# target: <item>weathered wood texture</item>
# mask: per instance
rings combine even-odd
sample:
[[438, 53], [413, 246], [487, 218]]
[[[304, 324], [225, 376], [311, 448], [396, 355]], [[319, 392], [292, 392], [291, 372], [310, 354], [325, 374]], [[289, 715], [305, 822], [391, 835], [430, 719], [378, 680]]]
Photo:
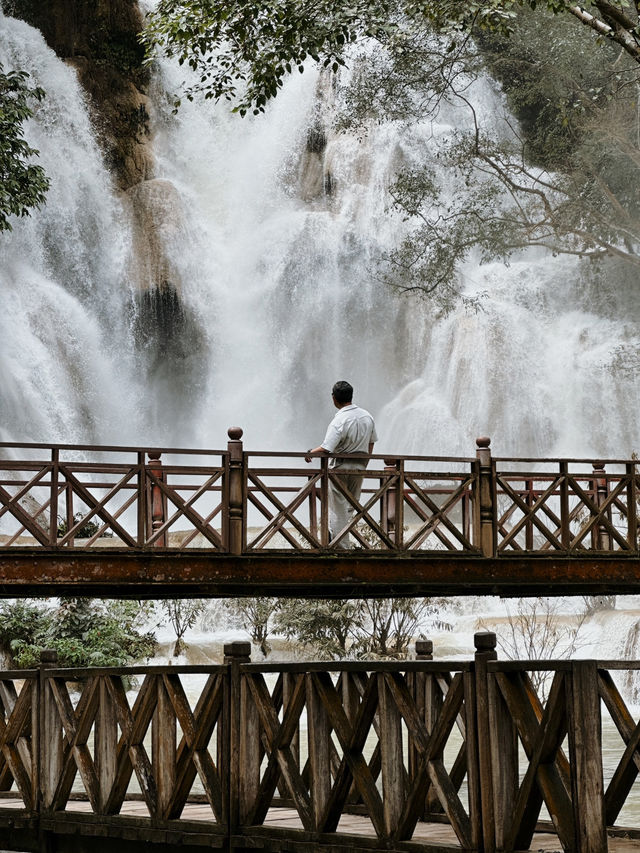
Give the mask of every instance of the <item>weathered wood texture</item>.
[[[478, 438], [475, 458], [372, 456], [363, 477], [361, 497], [357, 500], [345, 487], [343, 470], [333, 470], [329, 456], [316, 459], [310, 468], [302, 453], [264, 453], [244, 451], [239, 428], [231, 428], [227, 449], [218, 451], [0, 443], [0, 515], [0, 550], [28, 547], [50, 551], [98, 551], [116, 547], [137, 552], [160, 549], [205, 551], [213, 555], [247, 555], [270, 551], [310, 554], [331, 552], [346, 533], [363, 553], [413, 554], [426, 552], [475, 555], [487, 558], [510, 554], [577, 555], [589, 552], [638, 557], [636, 505], [639, 462], [632, 460], [620, 461], [493, 459], [488, 438]], [[330, 490], [340, 492], [353, 509], [352, 519], [342, 531], [328, 530]]]
[[[0, 798], [15, 805], [0, 808], [0, 829], [21, 815], [31, 816], [23, 831], [73, 832], [100, 834], [131, 816], [131, 800], [139, 804], [141, 816], [127, 837], [153, 842], [153, 831], [166, 840], [182, 824], [187, 832], [194, 802], [217, 846], [244, 839], [247, 847], [294, 837], [273, 826], [274, 809], [288, 808], [306, 839], [342, 848], [341, 834], [349, 815], [360, 816], [355, 846], [400, 849], [423, 832], [425, 823], [448, 827], [455, 847], [477, 852], [526, 850], [534, 844], [544, 805], [550, 815], [558, 846], [568, 853], [606, 853], [609, 836], [640, 772], [640, 728], [615, 685], [612, 670], [640, 668], [640, 662], [550, 661], [506, 662], [495, 660], [495, 635], [478, 633], [473, 662], [429, 661], [430, 652], [416, 661], [273, 664], [250, 664], [248, 642], [228, 645], [223, 666], [61, 670], [49, 658], [38, 671], [0, 672]], [[625, 747], [611, 778], [604, 784], [601, 735], [602, 708], [606, 707]], [[549, 675], [545, 694], [535, 689], [530, 673]], [[196, 695], [188, 679], [198, 677]], [[624, 830], [640, 837], [640, 827]], [[135, 692], [126, 689], [135, 676]]]

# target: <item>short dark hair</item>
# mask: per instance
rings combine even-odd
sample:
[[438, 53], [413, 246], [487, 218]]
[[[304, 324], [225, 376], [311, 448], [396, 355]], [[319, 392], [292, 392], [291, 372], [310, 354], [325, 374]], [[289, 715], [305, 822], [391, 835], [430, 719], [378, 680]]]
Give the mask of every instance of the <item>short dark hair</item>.
[[332, 395], [338, 403], [348, 403], [352, 401], [353, 395], [353, 388], [350, 383], [343, 381], [337, 381], [332, 388]]

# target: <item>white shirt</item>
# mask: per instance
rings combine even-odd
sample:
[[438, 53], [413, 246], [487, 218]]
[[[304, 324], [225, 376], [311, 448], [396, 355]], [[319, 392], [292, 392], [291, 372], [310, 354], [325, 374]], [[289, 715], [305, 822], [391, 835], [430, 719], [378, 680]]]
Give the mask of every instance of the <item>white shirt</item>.
[[[370, 413], [354, 404], [350, 404], [339, 409], [330, 423], [321, 447], [332, 454], [343, 453], [368, 453], [370, 443], [377, 441], [377, 435], [373, 418]], [[337, 464], [341, 460], [335, 460], [333, 464]]]

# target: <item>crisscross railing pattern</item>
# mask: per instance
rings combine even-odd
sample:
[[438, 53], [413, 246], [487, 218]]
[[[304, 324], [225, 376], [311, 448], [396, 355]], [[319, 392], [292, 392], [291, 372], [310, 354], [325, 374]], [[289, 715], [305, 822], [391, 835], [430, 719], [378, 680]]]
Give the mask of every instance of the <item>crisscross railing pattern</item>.
[[[291, 454], [286, 467], [267, 467], [265, 463], [283, 455], [251, 453], [245, 455], [248, 552], [268, 549], [304, 552], [331, 549], [348, 544], [364, 551], [406, 552], [419, 550], [477, 552], [478, 548], [473, 541], [473, 496], [477, 480], [475, 460], [411, 457], [373, 457], [365, 470], [349, 469], [349, 457], [343, 457], [340, 467], [333, 467], [329, 457], [320, 459], [320, 469], [310, 470], [304, 462], [304, 454]], [[350, 512], [349, 521], [340, 529], [332, 529], [331, 506], [334, 494], [342, 499]], [[347, 477], [355, 471], [362, 481], [360, 495], [353, 495], [349, 489]], [[452, 473], [443, 468], [448, 465], [469, 470]]]
[[[563, 552], [575, 555], [588, 550], [619, 553], [637, 552], [637, 521], [640, 508], [638, 501], [638, 471], [635, 463], [613, 464], [618, 472], [607, 472], [603, 462], [593, 462], [590, 471], [572, 471], [569, 462], [559, 460], [553, 473], [548, 470], [553, 464], [546, 463], [542, 472], [495, 472], [498, 552]], [[576, 463], [578, 469], [587, 467]]]
[[[411, 839], [418, 821], [438, 811], [447, 817], [463, 849], [474, 848], [477, 822], [477, 768], [466, 747], [467, 736], [476, 737], [471, 672], [468, 665], [355, 663], [330, 666], [286, 665], [278, 668], [247, 665], [241, 668], [242, 711], [240, 744], [262, 741], [264, 757], [249, 747], [240, 752], [240, 822], [247, 827], [262, 824], [270, 808], [283, 801], [293, 806], [305, 831], [317, 833], [335, 832], [343, 815], [356, 809], [366, 814], [378, 839]], [[270, 689], [266, 680], [269, 674], [278, 676]]]
[[[616, 672], [639, 670], [639, 662], [558, 661], [509, 662], [487, 663], [492, 776], [492, 791], [495, 826], [495, 847], [505, 851], [529, 849], [545, 808], [564, 851], [607, 850], [607, 831], [613, 831], [624, 807], [632, 794], [640, 766], [640, 726], [622, 697], [616, 678]], [[612, 767], [604, 768], [602, 726], [606, 712], [620, 737], [619, 756]], [[546, 697], [533, 687], [531, 671], [546, 673], [550, 678]]]
[[[219, 766], [221, 752], [218, 747], [225, 688], [224, 668], [186, 668], [179, 673], [167, 668], [118, 671], [52, 671], [47, 674], [44, 699], [49, 715], [51, 736], [45, 745], [47, 764], [52, 770], [45, 791], [44, 805], [55, 812], [69, 808], [72, 793], [85, 795], [94, 814], [119, 814], [126, 798], [133, 793], [142, 799], [151, 818], [161, 820], [178, 819], [197, 781], [196, 790], [211, 808], [211, 821], [225, 824], [224, 782]], [[205, 680], [194, 708], [189, 702], [182, 679], [186, 676], [204, 676]], [[126, 681], [138, 676], [142, 679], [131, 704], [126, 689]]]
[[3, 459], [0, 463], [0, 546], [5, 548], [32, 545], [57, 549], [123, 548], [129, 550], [139, 550], [151, 547], [203, 548], [226, 551], [224, 520], [226, 452], [169, 450], [164, 452], [170, 459], [169, 464], [161, 462], [159, 451], [141, 449], [79, 446], [1, 445], [13, 455], [25, 457]]
[[640, 473], [636, 460], [608, 461], [492, 458], [488, 438], [477, 439], [476, 457], [370, 456], [363, 469], [361, 456], [334, 458], [324, 454], [309, 459], [301, 452], [245, 452], [239, 428], [233, 428], [225, 451], [0, 444], [0, 550], [25, 548], [60, 552], [78, 550], [104, 554], [107, 549], [143, 554], [151, 549], [181, 552], [197, 551], [230, 556], [287, 554], [302, 557], [329, 552], [398, 556], [516, 557], [526, 555], [581, 557], [587, 553], [637, 558]]
[[[432, 660], [279, 664], [251, 664], [248, 643], [230, 644], [224, 666], [61, 670], [44, 661], [39, 671], [0, 672], [0, 828], [22, 811], [44, 820], [49, 831], [66, 832], [74, 815], [85, 818], [74, 831], [98, 832], [131, 814], [131, 803], [137, 804], [135, 826], [168, 827], [193, 831], [193, 805], [198, 809], [199, 830], [223, 846], [229, 838], [250, 848], [285, 839], [289, 846], [313, 838], [342, 850], [350, 837], [359, 846], [400, 850], [407, 841], [435, 851], [443, 847], [487, 853], [531, 849], [542, 832], [568, 853], [606, 853], [608, 836], [640, 834], [640, 827], [615, 827], [636, 788], [640, 767], [640, 720], [623, 698], [617, 673], [640, 670], [640, 661], [496, 661], [494, 634], [477, 634], [475, 660], [450, 662]], [[620, 735], [617, 757], [604, 759], [602, 728], [605, 723]], [[534, 686], [533, 673], [548, 675], [548, 693]]]

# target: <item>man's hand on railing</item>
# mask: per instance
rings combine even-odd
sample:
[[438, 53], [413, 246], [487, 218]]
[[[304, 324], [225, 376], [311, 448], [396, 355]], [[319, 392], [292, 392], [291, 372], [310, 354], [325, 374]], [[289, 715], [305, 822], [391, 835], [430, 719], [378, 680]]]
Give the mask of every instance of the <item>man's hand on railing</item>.
[[305, 461], [308, 463], [311, 463], [313, 455], [328, 455], [328, 451], [321, 446], [307, 450], [305, 457]]

